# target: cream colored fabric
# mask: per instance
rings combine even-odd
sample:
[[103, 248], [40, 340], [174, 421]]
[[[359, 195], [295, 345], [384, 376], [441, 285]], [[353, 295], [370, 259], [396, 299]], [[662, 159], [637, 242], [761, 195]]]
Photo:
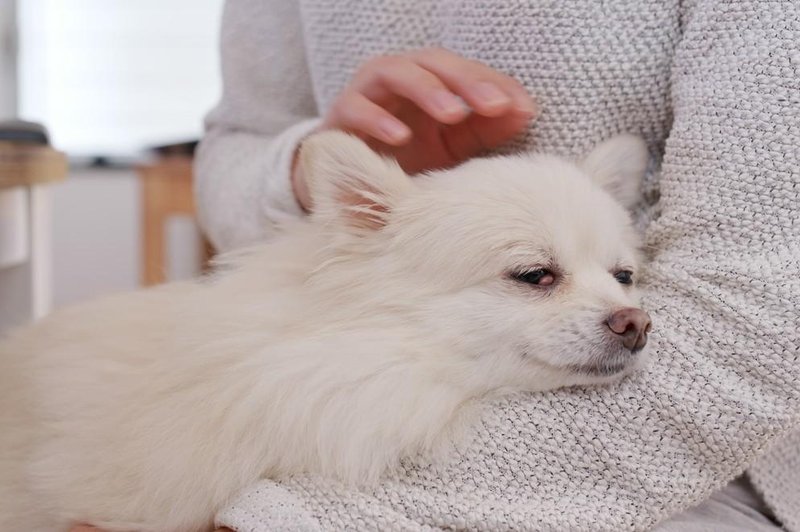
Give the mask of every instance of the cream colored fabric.
[[656, 323], [654, 362], [646, 373], [612, 388], [514, 397], [489, 405], [471, 443], [454, 462], [434, 468], [409, 465], [372, 490], [347, 489], [322, 479], [301, 478], [258, 484], [219, 516], [221, 521], [248, 530], [428, 530], [444, 528], [499, 530], [642, 530], [704, 499], [736, 476], [773, 445], [753, 466], [753, 480], [787, 528], [800, 531], [800, 468], [797, 438], [779, 443], [800, 420], [799, 320], [800, 296], [800, 6], [790, 1], [567, 0], [558, 2], [441, 0], [230, 0], [222, 29], [225, 95], [210, 117], [198, 161], [198, 196], [202, 219], [215, 244], [224, 249], [271, 236], [283, 217], [300, 215], [287, 181], [292, 152], [363, 59], [376, 54], [435, 44], [483, 61], [520, 79], [541, 104], [541, 116], [529, 134], [516, 145], [575, 155], [617, 131], [632, 131], [648, 140], [654, 160], [641, 213], [652, 261], [644, 299]]
[[783, 529], [775, 521], [771, 512], [757, 496], [752, 485], [746, 478], [742, 477], [731, 483], [723, 489], [715, 493], [708, 499], [702, 503], [685, 511], [654, 528], [652, 532], [778, 532]]

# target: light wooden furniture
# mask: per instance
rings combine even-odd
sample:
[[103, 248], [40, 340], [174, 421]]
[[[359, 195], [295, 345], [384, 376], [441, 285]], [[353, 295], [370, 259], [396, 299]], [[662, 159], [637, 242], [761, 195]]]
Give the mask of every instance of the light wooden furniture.
[[45, 136], [44, 143], [0, 141], [0, 331], [40, 318], [50, 311], [52, 304], [52, 228], [50, 190], [48, 184], [65, 179], [68, 169], [67, 156], [47, 145]]
[[31, 186], [65, 179], [68, 169], [67, 155], [46, 145], [30, 144], [25, 143], [0, 141], [0, 188], [8, 188], [22, 186]]
[[[141, 236], [142, 252], [141, 284], [145, 286], [150, 286], [166, 281], [167, 257], [166, 221], [172, 216], [195, 216], [195, 206], [192, 188], [192, 160], [189, 156], [173, 155], [160, 158], [152, 163], [141, 165], [137, 168], [141, 186], [142, 230]], [[211, 246], [204, 239], [201, 255], [198, 259], [204, 268], [212, 254]]]

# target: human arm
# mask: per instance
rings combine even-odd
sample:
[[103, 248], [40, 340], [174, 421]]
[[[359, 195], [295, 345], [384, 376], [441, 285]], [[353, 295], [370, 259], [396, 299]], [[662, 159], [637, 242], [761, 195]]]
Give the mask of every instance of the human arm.
[[207, 117], [205, 135], [199, 147], [195, 166], [198, 213], [202, 227], [216, 248], [224, 251], [264, 239], [274, 232], [279, 221], [302, 215], [302, 210], [294, 196], [289, 177], [295, 149], [299, 142], [318, 125], [319, 120], [305, 57], [298, 2], [246, 0], [233, 0], [225, 3], [221, 35], [223, 95], [219, 104]]
[[380, 55], [366, 59], [328, 109], [317, 110], [303, 44], [301, 16], [296, 2], [233, 0], [226, 4], [222, 30], [223, 98], [207, 119], [207, 132], [199, 148], [196, 167], [196, 183], [200, 223], [218, 250], [227, 250], [271, 237], [281, 220], [301, 215], [311, 207], [300, 164], [295, 157], [298, 144], [315, 129], [341, 129], [360, 136], [378, 151], [394, 157], [410, 173], [450, 166], [509, 140], [524, 129], [534, 115], [535, 105], [521, 84], [506, 74], [442, 49], [428, 49]]
[[450, 463], [435, 467], [407, 466], [371, 491], [348, 490], [325, 480], [301, 478], [279, 483], [265, 481], [248, 493], [248, 498], [222, 514], [223, 523], [247, 522], [247, 511], [258, 511], [258, 525], [265, 530], [290, 508], [301, 518], [312, 518], [323, 529], [341, 529], [357, 523], [363, 528], [430, 526], [475, 529], [600, 530], [647, 529], [657, 521], [700, 500], [745, 469], [766, 446], [796, 425], [800, 416], [800, 372], [797, 310], [800, 306], [800, 234], [798, 230], [800, 113], [797, 103], [798, 34], [782, 24], [798, 18], [797, 6], [787, 1], [774, 4], [691, 2], [684, 15], [683, 37], [672, 62], [673, 128], [666, 147], [661, 183], [661, 215], [647, 231], [652, 262], [645, 289], [647, 305], [656, 324], [656, 353], [648, 371], [615, 387], [519, 397], [498, 402], [489, 408], [470, 445]]

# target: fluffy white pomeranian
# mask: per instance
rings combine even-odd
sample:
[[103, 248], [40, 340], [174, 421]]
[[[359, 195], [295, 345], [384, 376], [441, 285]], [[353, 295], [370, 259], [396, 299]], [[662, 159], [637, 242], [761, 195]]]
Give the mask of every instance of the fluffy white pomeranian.
[[241, 489], [261, 478], [312, 472], [357, 484], [369, 484], [404, 458], [437, 455], [439, 446], [453, 446], [479, 400], [489, 395], [612, 382], [641, 364], [651, 320], [638, 306], [635, 282], [639, 267], [638, 240], [626, 210], [636, 199], [648, 156], [641, 140], [623, 135], [601, 144], [579, 163], [541, 154], [473, 160], [456, 168], [412, 178], [357, 139], [342, 133], [323, 133], [309, 139], [301, 150], [314, 204], [314, 215], [287, 226], [278, 240], [226, 258], [216, 274], [205, 279], [112, 297], [55, 313], [34, 326], [15, 332], [0, 345], [0, 530], [64, 531], [72, 522], [88, 522], [112, 531], [200, 531], [211, 527], [215, 512]]

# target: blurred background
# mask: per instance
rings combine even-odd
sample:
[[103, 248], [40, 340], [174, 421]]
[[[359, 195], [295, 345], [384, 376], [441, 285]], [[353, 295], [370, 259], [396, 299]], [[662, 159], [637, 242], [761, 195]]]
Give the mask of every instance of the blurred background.
[[[202, 118], [220, 96], [218, 34], [223, 0], [142, 0], [119, 2], [99, 0], [0, 0], [0, 121], [4, 121], [0, 130], [0, 330], [44, 314], [49, 310], [104, 294], [197, 275], [208, 252], [192, 220], [191, 151], [202, 132]], [[42, 124], [49, 134], [49, 148], [35, 126], [8, 121], [21, 120]]]

